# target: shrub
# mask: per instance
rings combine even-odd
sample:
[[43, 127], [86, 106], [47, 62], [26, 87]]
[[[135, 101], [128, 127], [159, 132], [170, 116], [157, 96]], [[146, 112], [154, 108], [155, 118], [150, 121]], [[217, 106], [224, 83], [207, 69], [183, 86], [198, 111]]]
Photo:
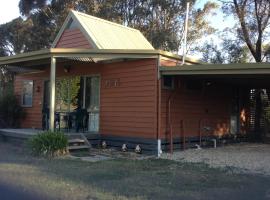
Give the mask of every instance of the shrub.
[[11, 127], [15, 128], [19, 127], [21, 117], [22, 119], [25, 115], [22, 108], [19, 104], [16, 97], [12, 92], [9, 92], [5, 94], [0, 96], [0, 127]]
[[67, 150], [68, 140], [66, 136], [61, 132], [46, 131], [41, 133], [40, 133], [32, 137], [29, 142], [31, 150], [34, 155], [49, 157], [53, 157], [57, 156], [64, 155], [68, 152]]

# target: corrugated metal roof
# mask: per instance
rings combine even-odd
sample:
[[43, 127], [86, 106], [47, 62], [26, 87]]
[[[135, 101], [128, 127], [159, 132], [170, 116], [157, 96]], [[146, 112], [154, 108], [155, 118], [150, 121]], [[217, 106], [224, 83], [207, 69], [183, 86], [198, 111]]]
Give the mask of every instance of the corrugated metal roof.
[[76, 21], [79, 27], [83, 33], [89, 41], [92, 46], [98, 49], [133, 49], [150, 50], [154, 50], [153, 46], [149, 42], [143, 35], [139, 30], [131, 28], [115, 23], [105, 20], [92, 16], [82, 13], [74, 11], [70, 11], [70, 13], [67, 18], [53, 44], [52, 47], [55, 47], [61, 35], [65, 29], [68, 25], [70, 20], [72, 19]]

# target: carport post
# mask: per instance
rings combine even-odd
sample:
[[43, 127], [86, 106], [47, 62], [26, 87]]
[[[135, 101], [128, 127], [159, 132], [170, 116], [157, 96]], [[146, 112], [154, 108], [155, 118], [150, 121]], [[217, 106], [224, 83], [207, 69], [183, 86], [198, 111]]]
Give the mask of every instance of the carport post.
[[55, 57], [51, 57], [51, 61], [50, 78], [50, 108], [49, 123], [49, 127], [51, 131], [54, 131], [55, 127], [54, 128], [55, 114], [55, 87], [56, 71], [56, 59]]

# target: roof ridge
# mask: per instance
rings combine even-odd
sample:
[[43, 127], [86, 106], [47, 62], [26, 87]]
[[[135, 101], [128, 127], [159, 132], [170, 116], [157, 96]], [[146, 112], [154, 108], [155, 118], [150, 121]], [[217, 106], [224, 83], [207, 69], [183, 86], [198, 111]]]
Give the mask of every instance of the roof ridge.
[[98, 17], [95, 17], [95, 16], [80, 12], [73, 10], [70, 11], [73, 12], [76, 16], [76, 14], [81, 15], [85, 17], [91, 18], [102, 22], [110, 24], [116, 26], [123, 28], [133, 30], [131, 31], [141, 32], [137, 29], [133, 28], [123, 25], [113, 22], [112, 22], [108, 20], [103, 19]]

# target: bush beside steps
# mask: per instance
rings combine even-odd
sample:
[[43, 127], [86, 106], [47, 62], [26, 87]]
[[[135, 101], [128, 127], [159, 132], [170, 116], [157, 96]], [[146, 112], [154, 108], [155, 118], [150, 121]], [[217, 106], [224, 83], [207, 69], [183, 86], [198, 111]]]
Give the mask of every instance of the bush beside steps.
[[64, 155], [68, 153], [68, 149], [67, 148], [68, 144], [68, 140], [66, 136], [61, 132], [45, 131], [34, 136], [30, 139], [29, 143], [32, 153], [37, 156], [52, 157], [54, 157]]

